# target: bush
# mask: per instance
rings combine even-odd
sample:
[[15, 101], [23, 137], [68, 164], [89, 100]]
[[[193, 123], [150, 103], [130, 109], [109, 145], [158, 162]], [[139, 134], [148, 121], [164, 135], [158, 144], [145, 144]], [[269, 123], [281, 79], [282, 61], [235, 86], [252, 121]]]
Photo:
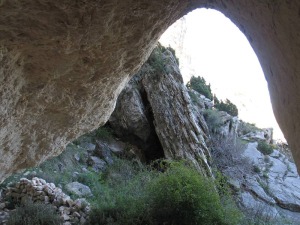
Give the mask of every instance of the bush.
[[113, 132], [110, 128], [106, 127], [99, 127], [99, 128], [95, 130], [95, 134], [96, 138], [100, 138], [104, 140], [108, 140], [112, 138], [113, 134]]
[[154, 69], [154, 72], [164, 73], [165, 71], [164, 63], [161, 49], [159, 48], [155, 48], [151, 54], [147, 62], [151, 65], [150, 66]]
[[99, 192], [95, 197], [98, 199], [94, 199], [93, 205], [88, 224], [93, 225], [99, 224], [104, 225], [115, 224], [113, 225], [142, 224], [148, 224], [143, 222], [146, 215], [145, 213], [147, 205], [145, 199], [145, 187], [152, 179], [153, 175], [153, 171], [142, 165], [132, 161], [126, 160], [116, 159], [112, 165], [108, 167], [104, 174], [102, 175], [101, 186]]
[[260, 168], [256, 165], [253, 166], [253, 171], [256, 173], [260, 173], [261, 172]]
[[196, 104], [198, 102], [198, 98], [196, 94], [194, 92], [190, 91], [188, 91], [188, 93], [190, 97], [193, 104]]
[[178, 66], [179, 66], [179, 59], [176, 55], [176, 53], [174, 49], [169, 46], [169, 47], [166, 48], [166, 50], [169, 50], [171, 52], [175, 59]]
[[7, 225], [57, 225], [62, 224], [62, 220], [58, 214], [51, 205], [41, 204], [43, 203], [36, 203], [28, 202], [23, 205], [19, 207], [17, 207], [15, 211], [11, 212], [10, 215]]
[[[154, 169], [137, 167], [133, 165], [132, 169], [127, 169], [131, 174], [131, 178], [127, 177], [123, 182], [109, 182], [109, 185], [103, 186], [104, 192], [102, 196], [97, 201], [97, 205], [94, 206], [90, 215], [90, 219], [89, 224], [95, 224], [134, 225], [158, 225], [162, 224], [169, 225], [220, 224], [236, 224], [239, 218], [236, 208], [224, 207], [211, 179], [203, 177], [194, 169], [181, 163], [168, 162], [164, 164], [165, 173]], [[112, 176], [116, 169], [110, 172]], [[116, 168], [121, 168], [117, 165]]]
[[249, 133], [261, 130], [262, 129], [257, 128], [255, 125], [255, 124], [242, 121], [241, 119], [238, 127], [238, 131], [240, 135], [245, 135]]
[[269, 155], [273, 153], [273, 146], [269, 144], [264, 141], [262, 141], [258, 142], [258, 144], [257, 149], [262, 153], [265, 155]]
[[245, 149], [245, 144], [240, 140], [236, 138], [231, 136], [227, 137], [223, 137], [219, 135], [212, 136], [211, 153], [213, 161], [213, 165], [219, 170], [223, 173], [232, 178], [242, 180], [244, 175], [249, 173], [252, 169], [252, 165], [248, 158], [244, 157], [243, 153]]
[[149, 214], [153, 225], [154, 224], [179, 225], [210, 224], [236, 224], [238, 220], [234, 213], [228, 213], [222, 205], [221, 200], [217, 192], [213, 181], [200, 175], [196, 170], [179, 163], [173, 163], [170, 168], [164, 173], [162, 173], [152, 181], [148, 188], [148, 193]]
[[211, 100], [213, 100], [213, 95], [210, 86], [210, 84], [207, 85], [205, 79], [199, 76], [198, 77], [192, 76], [190, 80], [187, 84], [187, 88], [192, 89], [203, 95], [207, 98]]
[[224, 111], [228, 113], [229, 115], [234, 116], [238, 116], [238, 111], [237, 106], [230, 101], [231, 100], [226, 99], [224, 103], [221, 99], [221, 101], [218, 100], [216, 96], [214, 96], [214, 107], [219, 110], [222, 111]]
[[178, 66], [179, 64], [179, 59], [176, 57], [175, 50], [170, 47], [165, 47], [158, 43], [157, 47], [155, 47], [148, 59], [147, 62], [150, 66], [151, 67], [153, 72], [160, 73], [165, 73], [167, 72], [166, 67], [168, 63], [165, 59], [164, 54], [166, 51], [170, 51], [174, 58]]
[[209, 109], [204, 111], [204, 117], [206, 121], [209, 128], [210, 132], [215, 133], [217, 133], [218, 129], [223, 125], [223, 123], [221, 119], [218, 111], [217, 110], [213, 110]]

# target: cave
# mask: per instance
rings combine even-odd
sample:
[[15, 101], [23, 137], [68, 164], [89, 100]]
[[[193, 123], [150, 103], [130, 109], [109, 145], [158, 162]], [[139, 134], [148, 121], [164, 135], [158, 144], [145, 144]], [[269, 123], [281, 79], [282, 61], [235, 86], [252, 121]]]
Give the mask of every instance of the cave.
[[300, 108], [300, 66], [298, 62], [300, 57], [300, 2], [288, 0], [268, 0], [264, 1], [254, 0], [245, 1], [203, 0], [169, 0], [163, 1], [127, 0], [123, 1], [95, 0], [78, 1], [68, 0], [29, 0], [25, 2], [14, 0], [1, 0], [0, 5], [0, 75], [1, 82], [0, 93], [0, 135], [1, 141], [0, 156], [0, 182], [14, 172], [29, 167], [37, 165], [54, 155], [58, 155], [69, 142], [105, 123], [112, 112], [118, 95], [131, 76], [138, 70], [148, 57], [162, 33], [173, 23], [187, 13], [197, 8], [210, 8], [218, 10], [232, 20], [246, 36], [259, 59], [267, 81], [275, 116], [292, 150], [296, 163], [300, 168], [300, 146], [298, 139], [300, 128], [299, 112]]

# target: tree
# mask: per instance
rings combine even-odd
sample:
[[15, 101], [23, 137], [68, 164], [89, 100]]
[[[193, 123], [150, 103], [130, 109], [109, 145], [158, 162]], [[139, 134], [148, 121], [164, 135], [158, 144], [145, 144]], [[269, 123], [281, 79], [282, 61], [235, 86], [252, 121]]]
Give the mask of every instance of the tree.
[[216, 109], [221, 110], [219, 111], [224, 111], [231, 115], [232, 116], [238, 116], [238, 110], [235, 104], [233, 104], [230, 100], [226, 99], [224, 103], [222, 100], [220, 101], [215, 97], [214, 99], [215, 103], [214, 105]]
[[206, 84], [206, 83], [205, 79], [199, 76], [198, 77], [192, 76], [190, 80], [187, 84], [187, 87], [190, 89], [192, 89], [197, 92], [203, 95], [207, 98], [211, 100], [213, 100], [213, 95], [210, 86], [210, 84]]

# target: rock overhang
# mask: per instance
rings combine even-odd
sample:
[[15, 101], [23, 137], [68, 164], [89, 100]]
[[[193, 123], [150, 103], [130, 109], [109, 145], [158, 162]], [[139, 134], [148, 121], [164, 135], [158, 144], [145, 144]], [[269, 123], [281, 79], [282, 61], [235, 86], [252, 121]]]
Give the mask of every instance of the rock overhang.
[[117, 96], [129, 79], [140, 67], [147, 58], [161, 34], [174, 22], [189, 11], [200, 7], [213, 8], [222, 12], [235, 23], [246, 36], [258, 57], [268, 83], [274, 113], [285, 136], [291, 147], [296, 163], [300, 167], [300, 146], [298, 139], [300, 132], [300, 73], [299, 59], [300, 55], [300, 18], [299, 14], [300, 2], [294, 1], [258, 1], [184, 0], [148, 1], [144, 0], [104, 1], [91, 0], [81, 1], [64, 0], [60, 1], [36, 0], [21, 1], [13, 0], [0, 2], [0, 100], [1, 104], [0, 113], [0, 181], [15, 171], [39, 164], [47, 158], [59, 154], [68, 142], [106, 122], [114, 107]]

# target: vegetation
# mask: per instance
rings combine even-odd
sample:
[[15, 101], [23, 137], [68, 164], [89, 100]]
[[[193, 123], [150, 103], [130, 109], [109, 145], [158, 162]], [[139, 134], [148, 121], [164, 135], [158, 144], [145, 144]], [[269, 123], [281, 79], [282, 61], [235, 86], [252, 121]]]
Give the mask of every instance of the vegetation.
[[260, 173], [261, 172], [260, 168], [256, 165], [253, 166], [253, 171], [256, 173]]
[[165, 72], [165, 70], [163, 58], [161, 45], [160, 45], [154, 49], [150, 56], [148, 60], [149, 65], [150, 63], [151, 68], [153, 68], [155, 72]]
[[258, 142], [258, 144], [257, 149], [262, 153], [265, 155], [269, 155], [273, 153], [273, 146], [264, 141], [262, 141]]
[[95, 137], [99, 139], [108, 140], [113, 136], [113, 132], [112, 129], [108, 128], [110, 127], [106, 127], [102, 126], [104, 127], [99, 127], [99, 128], [95, 130]]
[[170, 47], [165, 47], [163, 46], [159, 43], [155, 49], [154, 47], [154, 49], [149, 57], [148, 61], [147, 61], [151, 67], [152, 68], [154, 69], [154, 72], [161, 72], [165, 73], [166, 71], [166, 69], [163, 55], [166, 51], [170, 51], [172, 54], [178, 66], [179, 64], [179, 59], [176, 57], [175, 50]]
[[34, 177], [38, 177], [44, 179], [49, 183], [54, 183], [57, 185], [61, 185], [63, 188], [65, 184], [78, 180], [73, 174], [77, 171], [81, 171], [81, 162], [79, 162], [75, 159], [74, 155], [78, 155], [82, 160], [85, 156], [85, 150], [72, 143], [68, 145], [66, 150], [61, 155], [52, 158], [46, 161], [36, 168], [31, 168], [22, 173], [18, 173], [11, 176], [4, 181], [0, 186], [0, 189], [4, 187], [9, 186], [20, 180], [20, 178], [25, 177], [31, 179]]
[[223, 122], [220, 117], [219, 112], [219, 111], [213, 109], [209, 109], [204, 111], [204, 117], [209, 128], [211, 133], [216, 133], [219, 128], [223, 125]]
[[[214, 166], [225, 175], [229, 175], [237, 179], [243, 179], [244, 175], [249, 173], [252, 169], [252, 165], [250, 161], [242, 155], [245, 149], [245, 144], [240, 140], [234, 137], [227, 137], [225, 138], [219, 135], [214, 135], [212, 138], [211, 148], [211, 152], [213, 161], [213, 166]], [[230, 175], [225, 173], [230, 172]], [[232, 168], [229, 171], [228, 168]]]
[[165, 48], [165, 47], [162, 46], [164, 49], [170, 51], [174, 57], [177, 64], [179, 67], [179, 59], [176, 55], [176, 54], [175, 50], [171, 47], [170, 46]]
[[187, 88], [192, 89], [197, 92], [203, 95], [207, 98], [211, 100], [213, 100], [213, 95], [210, 86], [210, 84], [206, 84], [206, 82], [204, 78], [199, 76], [198, 77], [192, 76], [190, 80], [187, 84]]
[[54, 209], [51, 205], [41, 204], [43, 203], [37, 203], [27, 202], [22, 205], [16, 208], [16, 210], [11, 212], [10, 215], [7, 225], [55, 225], [62, 224], [62, 220], [59, 215]]
[[252, 132], [258, 131], [262, 130], [260, 129], [258, 127], [257, 128], [255, 124], [242, 121], [241, 119], [240, 121], [240, 125], [239, 123], [238, 131], [241, 135], [245, 135]]
[[[121, 175], [117, 177], [122, 179], [112, 179], [108, 177], [104, 180], [106, 192], [96, 201], [90, 217], [89, 224], [111, 224], [120, 225], [139, 224], [160, 225], [158, 224], [173, 225], [216, 224], [237, 224], [240, 218], [240, 214], [232, 201], [229, 207], [223, 207], [222, 200], [214, 188], [215, 184], [213, 180], [201, 176], [194, 168], [181, 162], [168, 162], [162, 167], [166, 169], [163, 173], [155, 169], [146, 168], [139, 165], [120, 161], [118, 166], [107, 173], [119, 173], [130, 172], [125, 176]], [[125, 170], [120, 167], [128, 167]], [[131, 165], [129, 169], [128, 165]]]
[[[203, 95], [207, 98], [211, 100], [214, 100], [214, 107], [220, 111], [224, 111], [231, 115], [232, 116], [238, 116], [238, 110], [235, 104], [233, 104], [230, 100], [226, 99], [224, 103], [221, 99], [221, 101], [214, 95], [213, 94], [211, 90], [210, 84], [207, 84], [205, 79], [203, 77], [197, 76], [199, 77], [192, 76], [190, 80], [186, 85], [188, 89], [191, 89]], [[195, 102], [195, 95], [191, 95], [191, 92], [190, 94], [193, 102]]]
[[198, 102], [198, 98], [196, 94], [193, 92], [189, 90], [188, 93], [192, 101], [192, 103], [196, 104]]
[[238, 111], [237, 106], [230, 101], [231, 100], [226, 99], [224, 103], [222, 100], [220, 102], [214, 94], [214, 107], [219, 110], [221, 111], [225, 111], [226, 112], [232, 116], [238, 116]]

